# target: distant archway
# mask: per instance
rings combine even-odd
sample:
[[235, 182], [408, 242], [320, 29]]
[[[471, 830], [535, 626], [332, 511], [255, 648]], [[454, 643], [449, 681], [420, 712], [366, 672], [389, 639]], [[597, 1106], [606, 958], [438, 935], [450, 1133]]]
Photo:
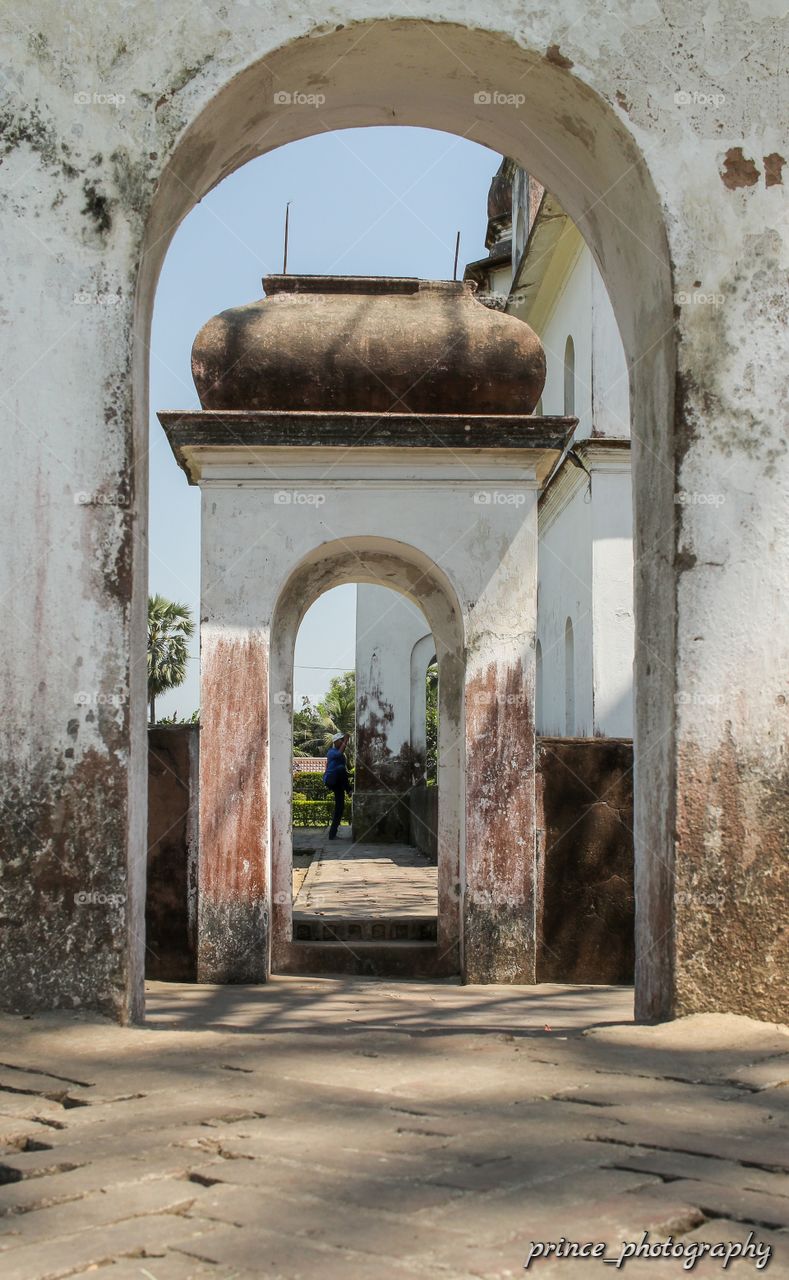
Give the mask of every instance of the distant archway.
[[461, 753], [462, 729], [463, 651], [464, 644], [460, 609], [450, 584], [439, 568], [413, 547], [383, 539], [353, 537], [317, 548], [290, 574], [279, 595], [272, 620], [269, 687], [271, 804], [270, 832], [272, 901], [272, 971], [288, 972], [298, 965], [298, 945], [292, 939], [290, 812], [292, 791], [291, 752], [291, 715], [293, 688], [293, 655], [299, 624], [310, 605], [326, 591], [347, 582], [367, 582], [397, 590], [420, 607], [432, 631], [427, 638], [439, 664], [439, 783], [443, 799], [438, 815], [438, 920], [436, 949], [436, 976], [454, 972], [459, 968], [461, 929], [457, 885], [462, 872], [460, 865], [460, 832], [464, 800]]

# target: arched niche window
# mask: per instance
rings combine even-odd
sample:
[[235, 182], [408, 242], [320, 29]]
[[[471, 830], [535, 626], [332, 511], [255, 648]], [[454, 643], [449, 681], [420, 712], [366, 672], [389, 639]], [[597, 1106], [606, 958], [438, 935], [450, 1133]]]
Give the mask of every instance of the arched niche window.
[[542, 650], [540, 639], [537, 639], [536, 646], [535, 697], [535, 733], [541, 733], [543, 726], [543, 673]]
[[568, 336], [565, 347], [564, 362], [564, 416], [575, 416], [575, 350], [572, 336]]
[[565, 735], [570, 737], [575, 735], [575, 681], [574, 658], [574, 634], [572, 621], [568, 616], [565, 627]]

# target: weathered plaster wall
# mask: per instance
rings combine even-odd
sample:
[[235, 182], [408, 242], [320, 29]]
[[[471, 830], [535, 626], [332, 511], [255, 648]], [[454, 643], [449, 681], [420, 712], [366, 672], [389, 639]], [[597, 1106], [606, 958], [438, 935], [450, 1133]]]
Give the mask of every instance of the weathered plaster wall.
[[[777, 862], [786, 833], [787, 510], [784, 327], [787, 301], [781, 122], [783, 27], [770, 0], [590, 11], [581, 0], [530, 10], [508, 0], [492, 15], [472, 0], [448, 0], [437, 31], [431, 6], [360, 0], [345, 10], [312, 0], [295, 10], [207, 3], [179, 12], [118, 0], [73, 12], [49, 0], [30, 0], [7, 20], [1, 122], [4, 186], [0, 216], [6, 263], [3, 297], [4, 406], [13, 441], [3, 473], [6, 525], [14, 534], [2, 563], [4, 609], [2, 757], [5, 906], [11, 941], [0, 987], [4, 1004], [29, 1008], [81, 1002], [126, 1017], [140, 1011], [145, 821], [144, 604], [146, 346], [158, 270], [174, 225], [218, 179], [260, 151], [323, 129], [374, 123], [431, 125], [473, 137], [513, 157], [556, 194], [586, 236], [609, 289], [630, 367], [636, 501], [636, 750], [650, 767], [637, 778], [638, 1011], [645, 1017], [715, 1007], [776, 1016], [787, 986], [776, 965], [787, 885]], [[73, 895], [84, 892], [124, 894], [123, 911], [90, 910]], [[731, 890], [724, 910], [702, 900], [712, 879]], [[326, 103], [276, 103], [275, 92], [325, 95]], [[723, 494], [716, 507], [694, 497]]]
[[357, 591], [356, 628], [356, 746], [353, 819], [355, 839], [409, 841], [410, 819], [407, 795], [416, 776], [420, 776], [420, 762], [414, 753], [419, 749], [411, 742], [412, 716], [411, 660], [413, 647], [429, 630], [422, 611], [406, 598], [386, 588], [361, 583]]

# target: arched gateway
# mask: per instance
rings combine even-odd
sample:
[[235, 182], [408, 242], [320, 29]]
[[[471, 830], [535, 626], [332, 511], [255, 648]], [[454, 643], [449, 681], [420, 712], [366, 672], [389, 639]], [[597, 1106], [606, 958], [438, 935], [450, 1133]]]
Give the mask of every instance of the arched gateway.
[[[35, 0], [25, 22], [7, 24], [9, 59], [29, 92], [11, 94], [4, 171], [13, 196], [0, 210], [6, 256], [4, 349], [11, 448], [5, 451], [3, 477], [8, 540], [0, 566], [8, 627], [2, 650], [4, 709], [0, 732], [3, 790], [0, 887], [7, 940], [0, 962], [0, 1001], [22, 1011], [80, 1004], [126, 1020], [143, 1013], [146, 777], [145, 648], [148, 361], [153, 298], [166, 248], [178, 223], [213, 186], [253, 157], [299, 138], [355, 126], [415, 124], [469, 137], [516, 161], [554, 194], [588, 242], [606, 284], [627, 356], [634, 446], [636, 1009], [642, 1019], [724, 1009], [772, 1019], [785, 1014], [787, 557], [785, 434], [777, 406], [785, 402], [782, 316], [786, 308], [783, 147], [778, 113], [765, 112], [780, 74], [775, 15], [755, 10], [716, 25], [675, 22], [671, 13], [582, 6], [571, 0], [544, 7], [501, 6], [493, 16], [449, 0], [438, 22], [431, 4], [333, 6], [310, 0], [294, 8], [258, 3], [199, 7], [192, 22], [176, 14], [162, 39], [157, 9], [82, 6], [79, 39], [63, 39], [54, 58], [30, 30], [46, 30], [54, 8]], [[71, 88], [102, 89], [112, 48], [112, 88], [125, 103], [76, 112]], [[714, 66], [718, 95], [696, 94], [700, 66]], [[729, 46], [739, 36], [753, 50], [746, 79]], [[84, 897], [112, 898], [120, 909], [86, 907]], [[83, 292], [112, 306], [73, 305]]]
[[[538, 490], [572, 435], [574, 419], [532, 417], [544, 380], [544, 353], [529, 326], [478, 304], [471, 284], [410, 279], [278, 276], [265, 278], [266, 300], [223, 313], [205, 326], [194, 343], [192, 363], [203, 411], [159, 414], [180, 464], [203, 491], [201, 733], [198, 978], [204, 981], [264, 981], [273, 967], [285, 972], [303, 964], [291, 921], [289, 814], [293, 645], [300, 620], [319, 593], [342, 582], [363, 581], [394, 587], [420, 605], [431, 629], [440, 670], [440, 793], [437, 942], [421, 949], [401, 971], [436, 976], [459, 972], [469, 981], [535, 981], [534, 647], [536, 623], [536, 519]], [[329, 943], [323, 957], [309, 944], [314, 963], [336, 970], [354, 966], [355, 955]]]

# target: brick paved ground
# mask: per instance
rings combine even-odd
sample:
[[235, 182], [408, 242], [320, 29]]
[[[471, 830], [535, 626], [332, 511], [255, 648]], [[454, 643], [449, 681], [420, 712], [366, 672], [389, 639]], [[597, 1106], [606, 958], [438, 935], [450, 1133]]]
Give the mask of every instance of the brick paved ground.
[[[784, 1031], [736, 1017], [698, 1017], [655, 1029], [631, 1026], [629, 991], [598, 988], [483, 988], [344, 980], [277, 979], [266, 988], [151, 987], [147, 1027], [126, 1029], [76, 1014], [0, 1018], [0, 1202], [0, 1274], [4, 1280], [43, 1280], [66, 1276], [104, 1280], [242, 1280], [261, 1276], [294, 1280], [426, 1280], [521, 1275], [531, 1239], [616, 1241], [649, 1231], [686, 1241], [745, 1241], [750, 1230], [777, 1251], [767, 1273], [773, 1278], [789, 1275], [789, 1039]], [[573, 1280], [620, 1273], [598, 1261], [570, 1260], [533, 1265], [529, 1274]], [[637, 1280], [687, 1275], [678, 1260], [629, 1261], [621, 1272]], [[709, 1259], [696, 1265], [693, 1276], [757, 1275], [753, 1261], [722, 1267]]]

